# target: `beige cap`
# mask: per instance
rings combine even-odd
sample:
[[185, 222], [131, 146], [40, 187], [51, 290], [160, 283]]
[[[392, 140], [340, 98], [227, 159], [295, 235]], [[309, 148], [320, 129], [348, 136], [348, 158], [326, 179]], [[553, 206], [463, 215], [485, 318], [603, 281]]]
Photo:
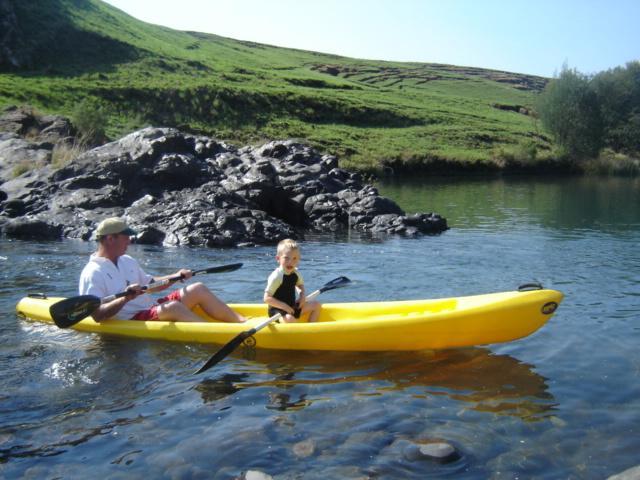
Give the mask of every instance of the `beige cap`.
[[129, 227], [126, 222], [119, 218], [115, 217], [111, 217], [104, 220], [99, 224], [95, 232], [95, 236], [98, 238], [106, 235], [113, 234], [125, 234], [131, 236], [137, 233]]

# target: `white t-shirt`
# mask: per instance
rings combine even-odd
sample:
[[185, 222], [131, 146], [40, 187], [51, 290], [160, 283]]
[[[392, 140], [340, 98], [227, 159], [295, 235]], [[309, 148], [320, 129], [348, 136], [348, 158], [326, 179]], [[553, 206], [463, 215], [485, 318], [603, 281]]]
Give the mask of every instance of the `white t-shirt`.
[[[101, 298], [124, 291], [130, 284], [148, 285], [153, 277], [144, 272], [136, 260], [127, 255], [119, 256], [117, 266], [110, 260], [104, 257], [99, 257], [94, 253], [80, 275], [79, 290], [79, 295], [93, 295]], [[155, 304], [154, 300], [147, 294], [143, 294], [130, 301], [118, 312], [117, 318], [130, 319], [138, 312], [149, 308]]]

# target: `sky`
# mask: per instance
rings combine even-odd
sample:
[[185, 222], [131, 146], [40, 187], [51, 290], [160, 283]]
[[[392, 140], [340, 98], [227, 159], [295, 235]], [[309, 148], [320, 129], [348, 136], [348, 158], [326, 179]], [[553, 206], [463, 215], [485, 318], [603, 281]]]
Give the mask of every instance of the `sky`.
[[640, 0], [182, 0], [178, 1], [136, 0], [105, 0], [110, 4], [143, 21], [176, 29], [211, 33], [236, 39], [364, 59], [439, 63], [486, 68], [550, 77], [557, 75], [564, 65], [586, 74], [593, 74], [640, 59]]

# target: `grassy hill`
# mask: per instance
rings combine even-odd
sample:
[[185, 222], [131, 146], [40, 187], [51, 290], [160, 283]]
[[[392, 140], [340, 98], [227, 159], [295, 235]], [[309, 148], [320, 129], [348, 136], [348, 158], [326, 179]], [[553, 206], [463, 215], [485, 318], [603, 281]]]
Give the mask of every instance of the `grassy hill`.
[[0, 106], [29, 103], [44, 112], [71, 114], [78, 103], [89, 99], [104, 105], [109, 116], [107, 132], [112, 138], [147, 124], [173, 126], [237, 142], [256, 142], [277, 138], [298, 138], [342, 159], [341, 166], [376, 171], [385, 165], [422, 168], [449, 167], [449, 161], [476, 169], [549, 158], [551, 145], [531, 111], [534, 98], [547, 82], [544, 78], [497, 71], [437, 64], [383, 62], [349, 58], [240, 41], [209, 34], [179, 31], [144, 23], [99, 0], [8, 0], [9, 19], [15, 19], [0, 48]]

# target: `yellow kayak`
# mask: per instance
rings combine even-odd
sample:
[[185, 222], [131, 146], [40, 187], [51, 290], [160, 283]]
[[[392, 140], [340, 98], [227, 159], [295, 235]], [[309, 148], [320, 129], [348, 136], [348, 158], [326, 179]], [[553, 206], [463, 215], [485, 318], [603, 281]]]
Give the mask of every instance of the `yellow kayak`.
[[[374, 302], [330, 303], [323, 304], [320, 320], [315, 323], [273, 323], [254, 335], [257, 348], [278, 349], [352, 351], [407, 351], [475, 346], [512, 341], [530, 335], [546, 323], [563, 299], [562, 292], [546, 289], [528, 291], [514, 291], [441, 299]], [[142, 338], [189, 342], [225, 344], [238, 334], [264, 321], [268, 311], [264, 304], [233, 304], [229, 306], [251, 320], [244, 324], [221, 323], [203, 316], [206, 322], [200, 323], [118, 320], [114, 319], [98, 323], [87, 317], [71, 327], [79, 331], [119, 335]], [[64, 298], [56, 297], [31, 296], [21, 299], [16, 308], [21, 317], [44, 322], [52, 322], [48, 306]]]

